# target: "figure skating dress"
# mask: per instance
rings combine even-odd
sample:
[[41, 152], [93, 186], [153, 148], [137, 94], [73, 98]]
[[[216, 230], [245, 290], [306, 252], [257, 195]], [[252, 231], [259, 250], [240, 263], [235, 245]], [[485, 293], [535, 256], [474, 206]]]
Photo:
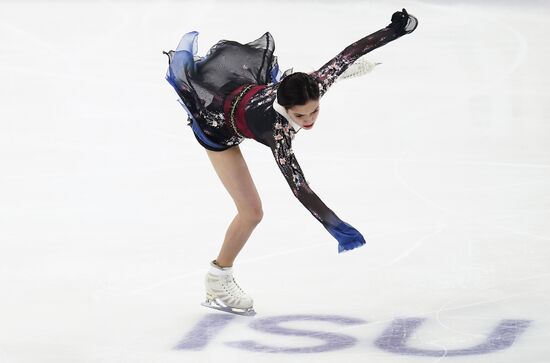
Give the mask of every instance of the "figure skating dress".
[[[221, 151], [238, 145], [248, 137], [270, 148], [277, 164], [296, 197], [339, 243], [338, 252], [353, 249], [366, 243], [359, 231], [339, 218], [310, 188], [292, 149], [292, 141], [300, 127], [293, 122], [276, 100], [276, 96], [281, 74], [274, 51], [275, 47], [273, 36], [268, 31], [255, 41], [244, 44], [228, 40], [221, 40], [202, 57], [197, 55], [197, 42], [198, 32], [190, 32], [183, 36], [176, 49], [168, 52], [169, 62], [166, 78], [179, 95], [181, 104], [187, 110], [189, 123], [198, 142], [208, 150]], [[356, 60], [367, 53], [416, 29], [417, 19], [405, 13], [408, 17], [396, 22], [392, 17], [392, 24], [351, 44], [311, 75], [318, 82], [321, 98], [338, 78]]]

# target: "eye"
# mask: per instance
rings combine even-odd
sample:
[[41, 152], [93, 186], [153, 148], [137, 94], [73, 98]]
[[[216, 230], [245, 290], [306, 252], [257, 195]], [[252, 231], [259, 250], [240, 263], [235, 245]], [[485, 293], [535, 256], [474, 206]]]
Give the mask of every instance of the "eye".
[[296, 115], [296, 117], [301, 118], [304, 116], [302, 115]]

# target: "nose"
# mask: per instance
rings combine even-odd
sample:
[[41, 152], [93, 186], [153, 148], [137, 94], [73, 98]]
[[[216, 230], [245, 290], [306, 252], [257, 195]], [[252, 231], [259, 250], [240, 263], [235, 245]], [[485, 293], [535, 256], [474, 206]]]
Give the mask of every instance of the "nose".
[[314, 123], [316, 119], [316, 114], [315, 116], [311, 116], [306, 119], [305, 121], [307, 125]]

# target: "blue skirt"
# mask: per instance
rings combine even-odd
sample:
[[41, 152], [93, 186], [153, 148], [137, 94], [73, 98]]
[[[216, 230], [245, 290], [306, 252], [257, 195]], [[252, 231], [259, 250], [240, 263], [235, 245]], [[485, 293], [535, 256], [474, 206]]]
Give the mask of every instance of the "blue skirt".
[[209, 50], [205, 56], [198, 56], [198, 32], [194, 31], [186, 34], [182, 37], [175, 51], [163, 52], [169, 56], [169, 66], [165, 77], [179, 95], [180, 102], [188, 114], [189, 121], [196, 138], [203, 147], [215, 151], [223, 151], [241, 142], [226, 124], [223, 107], [225, 99], [233, 90], [245, 84], [267, 84], [279, 82], [281, 76], [276, 57], [274, 53], [275, 46], [273, 37], [267, 32], [254, 41], [244, 44], [228, 40], [221, 40]]

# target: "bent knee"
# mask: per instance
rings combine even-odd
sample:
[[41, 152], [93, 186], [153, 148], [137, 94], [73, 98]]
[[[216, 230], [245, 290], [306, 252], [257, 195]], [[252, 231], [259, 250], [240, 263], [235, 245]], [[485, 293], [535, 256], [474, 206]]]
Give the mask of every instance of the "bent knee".
[[255, 224], [259, 224], [263, 218], [263, 210], [261, 206], [262, 205], [258, 205], [253, 207], [247, 207], [249, 208], [239, 210], [239, 214], [242, 218], [251, 223]]

